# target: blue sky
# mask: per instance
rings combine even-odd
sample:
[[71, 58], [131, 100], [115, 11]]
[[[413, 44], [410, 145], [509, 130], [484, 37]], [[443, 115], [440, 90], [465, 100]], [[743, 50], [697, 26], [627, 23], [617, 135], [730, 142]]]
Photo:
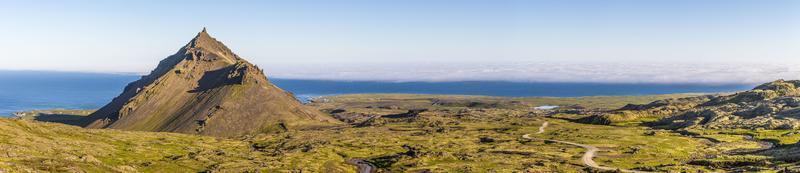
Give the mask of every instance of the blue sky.
[[161, 59], [173, 53], [190, 39], [203, 27], [243, 57], [267, 69], [278, 66], [285, 70], [271, 73], [287, 74], [306, 69], [286, 68], [311, 64], [348, 64], [355, 69], [365, 64], [392, 64], [397, 65], [471, 63], [515, 64], [521, 62], [570, 63], [664, 63], [675, 64], [758, 63], [775, 64], [800, 63], [800, 1], [782, 0], [627, 0], [593, 1], [585, 0], [548, 1], [449, 1], [443, 0], [365, 1], [234, 1], [226, 2], [196, 0], [190, 1], [0, 1], [0, 50], [4, 55], [0, 57], [0, 69], [54, 70], [109, 72], [147, 72]]

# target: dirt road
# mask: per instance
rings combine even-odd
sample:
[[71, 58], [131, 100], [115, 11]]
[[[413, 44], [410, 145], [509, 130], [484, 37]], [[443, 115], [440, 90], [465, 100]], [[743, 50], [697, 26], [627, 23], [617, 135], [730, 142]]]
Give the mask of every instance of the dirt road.
[[[581, 159], [582, 162], [587, 166], [596, 169], [609, 171], [613, 170], [617, 170], [622, 172], [637, 173], [649, 173], [651, 172], [643, 171], [629, 170], [610, 167], [601, 166], [596, 163], [593, 159], [599, 149], [596, 147], [590, 145], [582, 144], [566, 141], [555, 140], [549, 139], [542, 139], [534, 138], [530, 137], [530, 134], [526, 134], [521, 137], [526, 138], [524, 139], [541, 140], [550, 142], [566, 144], [581, 147], [587, 149]], [[537, 134], [545, 133], [545, 128], [550, 124], [548, 122], [544, 122], [540, 127]]]
[[370, 163], [365, 161], [361, 159], [350, 159], [346, 161], [348, 162], [346, 163], [357, 166], [358, 172], [359, 173], [372, 173], [376, 172], [376, 167]]
[[549, 125], [549, 122], [544, 122], [539, 128], [537, 134], [541, 134], [545, 132], [545, 128]]

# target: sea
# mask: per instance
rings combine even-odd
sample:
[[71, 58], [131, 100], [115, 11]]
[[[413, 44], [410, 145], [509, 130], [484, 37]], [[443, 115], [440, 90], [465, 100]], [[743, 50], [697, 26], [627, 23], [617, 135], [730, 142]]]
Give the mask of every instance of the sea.
[[[717, 93], [741, 91], [752, 88], [756, 84], [666, 84], [644, 83], [578, 83], [532, 82], [478, 81], [446, 82], [403, 82], [316, 80], [270, 78], [272, 82], [279, 87], [291, 92], [303, 102], [315, 97], [344, 94], [375, 93], [439, 94], [474, 95], [503, 96], [510, 97], [565, 97], [598, 96], [640, 95], [682, 93]], [[126, 84], [139, 79], [140, 75], [66, 72], [32, 71], [0, 71], [0, 116], [10, 116], [15, 112], [31, 110], [52, 109], [96, 109], [107, 103], [121, 92]]]

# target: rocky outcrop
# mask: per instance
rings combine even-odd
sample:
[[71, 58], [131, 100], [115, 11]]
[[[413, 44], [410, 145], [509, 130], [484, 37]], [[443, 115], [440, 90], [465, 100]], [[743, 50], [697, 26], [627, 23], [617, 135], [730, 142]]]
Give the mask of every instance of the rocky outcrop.
[[779, 80], [760, 85], [751, 90], [728, 95], [694, 97], [678, 99], [662, 100], [643, 105], [628, 105], [620, 109], [586, 117], [580, 120], [585, 123], [606, 124], [629, 121], [640, 121], [645, 118], [658, 120], [647, 124], [657, 127], [671, 129], [694, 128], [721, 129], [731, 128], [750, 129], [800, 129], [800, 87], [800, 81], [796, 80], [789, 81]]
[[274, 129], [274, 126], [284, 126], [295, 127], [323, 125], [339, 122], [327, 115], [304, 106], [289, 93], [270, 83], [261, 69], [241, 58], [220, 42], [213, 38], [203, 29], [198, 35], [176, 53], [161, 61], [157, 67], [148, 75], [127, 85], [123, 92], [109, 103], [83, 120], [88, 128], [109, 128], [129, 130], [177, 132], [225, 137], [256, 133], [264, 129]]
[[695, 97], [681, 98], [660, 100], [645, 104], [629, 104], [619, 109], [600, 113], [585, 117], [578, 120], [579, 122], [595, 124], [611, 124], [630, 121], [638, 121], [647, 118], [652, 119], [665, 117], [690, 109], [694, 108], [694, 107], [710, 100], [714, 96], [699, 96]]
[[800, 93], [798, 89], [800, 86], [800, 80], [789, 81], [779, 80], [772, 82], [760, 85], [751, 90], [730, 95], [714, 97], [711, 100], [686, 111], [653, 123], [653, 125], [665, 128], [675, 129], [682, 128], [699, 128], [718, 129], [731, 128], [754, 129], [800, 129], [800, 107]]

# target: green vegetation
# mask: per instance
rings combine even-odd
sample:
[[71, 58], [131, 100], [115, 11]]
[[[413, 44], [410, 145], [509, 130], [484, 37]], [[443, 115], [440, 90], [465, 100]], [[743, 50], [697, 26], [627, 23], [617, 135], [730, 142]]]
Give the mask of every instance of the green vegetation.
[[751, 136], [756, 139], [766, 141], [772, 142], [778, 145], [790, 145], [798, 143], [800, 140], [800, 132], [793, 130], [766, 130], [760, 129], [756, 130], [744, 129], [736, 129], [714, 130], [704, 130], [690, 130], [690, 131], [701, 134], [711, 137], [718, 136], [742, 136], [746, 135]]
[[[749, 130], [745, 129], [725, 130], [692, 129], [681, 131], [655, 129], [643, 126], [639, 123], [622, 126], [584, 124], [575, 121], [587, 115], [569, 113], [576, 108], [560, 108], [553, 110], [539, 110], [531, 108], [538, 105], [556, 105], [560, 102], [572, 101], [585, 104], [579, 106], [600, 108], [605, 106], [589, 105], [594, 98], [565, 98], [566, 101], [553, 98], [509, 98], [469, 96], [387, 95], [347, 95], [321, 98], [309, 105], [330, 112], [333, 116], [350, 124], [331, 128], [286, 129], [281, 123], [264, 126], [261, 134], [231, 138], [218, 138], [174, 133], [87, 129], [62, 124], [38, 122], [27, 120], [0, 119], [0, 162], [0, 170], [18, 170], [25, 172], [232, 172], [356, 172], [356, 167], [347, 163], [347, 159], [362, 159], [384, 172], [593, 172], [581, 159], [586, 149], [573, 145], [545, 141], [545, 139], [573, 142], [600, 148], [593, 160], [600, 166], [641, 171], [670, 172], [770, 171], [798, 166], [790, 160], [800, 155], [792, 147], [799, 136], [791, 130]], [[764, 146], [761, 140], [773, 141], [785, 147], [761, 152]], [[631, 97], [617, 100], [639, 100], [644, 104], [657, 97], [635, 98]], [[537, 133], [544, 122], [549, 124], [543, 133]], [[523, 138], [527, 133], [531, 139]], [[623, 103], [605, 103], [619, 105]]]
[[[354, 94], [331, 96], [316, 99], [317, 102], [328, 102], [325, 106], [341, 106], [345, 104], [350, 107], [386, 106], [390, 105], [408, 109], [410, 108], [431, 107], [433, 103], [438, 101], [442, 102], [461, 103], [461, 104], [440, 105], [440, 107], [469, 107], [469, 102], [476, 102], [484, 104], [475, 104], [471, 107], [496, 108], [500, 106], [507, 108], [526, 108], [540, 106], [572, 106], [576, 105], [589, 109], [614, 109], [619, 108], [628, 104], [645, 104], [657, 100], [697, 96], [703, 95], [698, 93], [688, 93], [684, 94], [675, 94], [632, 96], [601, 96], [579, 97], [519, 97], [515, 98], [503, 97], [463, 95], [435, 95], [413, 94]], [[484, 105], [494, 105], [493, 107]]]
[[[242, 155], [230, 155], [216, 156], [214, 152], [243, 154], [248, 149], [243, 142], [223, 140], [199, 136], [165, 133], [132, 132], [113, 130], [96, 130], [82, 129], [78, 127], [52, 123], [42, 123], [25, 120], [18, 120], [0, 119], [0, 128], [4, 133], [0, 134], [0, 152], [4, 155], [0, 169], [21, 171], [25, 172], [37, 170], [41, 171], [64, 172], [78, 171], [99, 172], [128, 172], [137, 170], [147, 172], [162, 171], [201, 170], [210, 164], [221, 162], [236, 168], [236, 161], [246, 161]], [[200, 162], [200, 158], [206, 159]]]
[[566, 121], [550, 120], [550, 132], [539, 135], [542, 138], [572, 141], [579, 143], [592, 145], [601, 148], [601, 151], [598, 155], [595, 161], [604, 165], [621, 168], [631, 169], [634, 168], [642, 170], [681, 170], [685, 171], [698, 169], [699, 168], [674, 167], [671, 165], [679, 165], [685, 161], [700, 157], [699, 153], [703, 153], [706, 146], [702, 141], [666, 131], [651, 130], [643, 127], [620, 127], [571, 123]]

